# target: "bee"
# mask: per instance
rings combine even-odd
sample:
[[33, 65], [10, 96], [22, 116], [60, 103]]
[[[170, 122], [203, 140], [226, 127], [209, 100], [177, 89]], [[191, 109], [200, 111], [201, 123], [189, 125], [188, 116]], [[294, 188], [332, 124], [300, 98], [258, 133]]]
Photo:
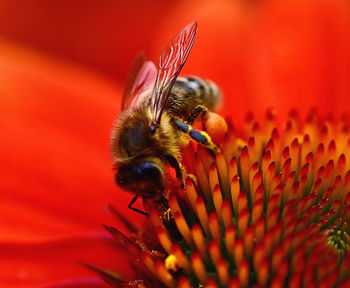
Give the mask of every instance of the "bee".
[[215, 109], [220, 101], [221, 96], [218, 88], [213, 82], [197, 77], [177, 77], [186, 61], [194, 43], [197, 32], [197, 22], [192, 22], [183, 28], [168, 44], [159, 57], [158, 68], [150, 61], [145, 61], [144, 56], [139, 57], [135, 62], [129, 75], [122, 99], [121, 112], [115, 123], [112, 135], [112, 154], [114, 161], [116, 185], [135, 194], [128, 207], [133, 210], [147, 216], [147, 213], [132, 206], [138, 197], [150, 198], [156, 201], [168, 198], [165, 189], [170, 184], [167, 175], [168, 167], [172, 167], [176, 173], [176, 177], [183, 188], [183, 180], [186, 175], [186, 170], [181, 164], [181, 155], [180, 148], [186, 145], [190, 138], [213, 152], [217, 152], [221, 149], [214, 143], [206, 132], [194, 129], [191, 126], [196, 118], [207, 111], [211, 111]]

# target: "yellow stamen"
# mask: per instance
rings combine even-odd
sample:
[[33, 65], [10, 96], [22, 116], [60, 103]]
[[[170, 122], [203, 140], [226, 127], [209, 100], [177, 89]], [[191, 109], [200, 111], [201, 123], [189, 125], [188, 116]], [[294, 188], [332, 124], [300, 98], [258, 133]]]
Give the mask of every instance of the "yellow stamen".
[[206, 259], [207, 257], [207, 247], [201, 227], [197, 224], [194, 224], [192, 227], [191, 232], [192, 230], [192, 237], [194, 241], [196, 246], [201, 253], [203, 259]]
[[293, 186], [296, 174], [295, 170], [286, 177], [285, 181], [285, 185], [283, 191], [283, 199], [284, 203], [291, 199], [295, 199], [297, 198], [297, 194], [295, 193], [294, 192], [292, 188]]
[[266, 150], [262, 159], [262, 166], [263, 182], [265, 186], [267, 185], [266, 182], [266, 176], [268, 169], [268, 168], [272, 161], [271, 152], [268, 150]]
[[209, 180], [210, 186], [212, 193], [214, 190], [215, 186], [219, 184], [218, 173], [217, 168], [214, 162], [210, 167], [209, 172]]
[[183, 277], [179, 279], [177, 284], [178, 286], [178, 288], [192, 288], [192, 286], [189, 280], [187, 279], [189, 278]]
[[165, 265], [166, 269], [171, 271], [176, 272], [178, 269], [177, 260], [175, 255], [171, 254], [165, 259]]
[[257, 220], [261, 217], [263, 210], [263, 206], [264, 202], [262, 198], [261, 198], [254, 203], [251, 215], [251, 218], [252, 224], [255, 224]]
[[265, 256], [268, 257], [269, 254], [271, 253], [273, 240], [274, 234], [273, 236], [273, 231], [269, 230], [265, 235], [265, 238], [263, 239], [264, 251]]
[[244, 187], [247, 189], [249, 188], [249, 179], [250, 161], [249, 154], [247, 146], [246, 146], [242, 149], [240, 158], [241, 170], [241, 175]]
[[248, 228], [245, 233], [244, 237], [244, 241], [245, 251], [246, 255], [250, 257], [253, 251], [254, 239], [254, 231], [253, 227], [248, 227]]
[[197, 178], [199, 185], [199, 186], [203, 192], [205, 198], [208, 203], [211, 201], [211, 194], [209, 182], [205, 169], [201, 160], [198, 154], [199, 153], [195, 153], [195, 169]]
[[239, 282], [238, 277], [232, 277], [230, 280], [229, 284], [229, 288], [238, 288], [240, 287], [240, 283]]
[[341, 154], [338, 159], [336, 169], [336, 174], [339, 175], [344, 175], [346, 162], [346, 158], [344, 154]]
[[229, 173], [229, 180], [232, 181], [233, 177], [237, 175], [238, 175], [238, 170], [236, 157], [234, 157], [230, 160], [228, 169]]
[[238, 199], [237, 202], [238, 214], [240, 214], [243, 209], [247, 208], [247, 195], [246, 191], [242, 190], [239, 193]]
[[266, 191], [266, 196], [269, 197], [270, 197], [271, 193], [270, 192], [271, 188], [270, 188], [272, 180], [275, 174], [275, 162], [271, 162], [267, 169], [266, 176], [266, 185], [265, 183]]
[[[252, 182], [251, 189], [251, 193], [252, 203], [254, 203], [256, 201], [257, 197], [256, 192], [257, 194], [257, 190], [262, 184], [262, 173], [263, 172], [259, 171], [254, 175]], [[260, 197], [260, 195], [257, 196]]]
[[224, 153], [219, 153], [217, 154], [216, 155], [216, 165], [218, 172], [219, 177], [222, 189], [225, 196], [228, 197], [230, 192], [230, 182], [229, 178], [228, 169], [225, 158], [223, 154]]
[[265, 219], [264, 217], [260, 217], [257, 221], [255, 225], [255, 229], [254, 234], [256, 241], [257, 242], [258, 242], [264, 237], [265, 231]]
[[274, 194], [273, 196], [269, 198], [267, 205], [267, 213], [266, 211], [267, 218], [269, 218], [271, 213], [274, 209], [278, 209], [280, 201], [281, 196], [277, 194]]
[[238, 219], [238, 231], [240, 236], [243, 237], [248, 226], [249, 216], [249, 211], [247, 207], [240, 212]]
[[272, 271], [275, 273], [277, 271], [280, 264], [283, 258], [284, 254], [283, 248], [281, 247], [276, 247], [272, 255]]
[[222, 258], [217, 262], [217, 269], [218, 277], [222, 285], [226, 286], [229, 282], [229, 274], [228, 265], [227, 261]]
[[185, 270], [188, 274], [191, 273], [191, 267], [190, 263], [182, 250], [177, 244], [173, 244], [172, 247], [172, 254], [176, 257], [177, 263], [178, 266]]
[[262, 261], [264, 257], [264, 247], [263, 243], [259, 243], [256, 247], [254, 251], [253, 258], [253, 263], [255, 271], [259, 271]]
[[175, 215], [177, 213], [181, 213], [181, 210], [178, 202], [175, 195], [170, 195], [169, 200], [169, 206], [172, 214]]
[[251, 163], [257, 162], [259, 160], [258, 157], [255, 141], [255, 138], [253, 137], [251, 137], [248, 139], [247, 148], [248, 146], [249, 156]]
[[232, 224], [232, 219], [231, 204], [229, 200], [227, 199], [225, 199], [222, 204], [221, 207], [222, 218], [225, 228]]
[[196, 208], [198, 217], [203, 228], [207, 236], [209, 236], [210, 235], [208, 219], [208, 215], [205, 203], [203, 199], [204, 198], [198, 197], [196, 203]]
[[239, 239], [236, 239], [233, 252], [234, 256], [234, 258], [237, 268], [240, 265], [243, 259], [244, 253], [244, 244], [242, 239], [238, 238]]
[[209, 244], [209, 248], [208, 246], [210, 256], [215, 266], [216, 266], [220, 258], [221, 258], [220, 247], [217, 240], [213, 239], [212, 239]]
[[251, 193], [252, 200], [254, 201], [255, 196], [254, 193], [255, 192], [253, 188], [253, 182], [254, 176], [258, 173], [259, 169], [259, 165], [258, 162], [255, 162], [252, 166], [249, 172], [249, 190]]
[[170, 288], [176, 287], [176, 281], [173, 277], [166, 269], [163, 263], [164, 262], [158, 261], [155, 266], [156, 268], [157, 276], [161, 279], [164, 284]]
[[[258, 281], [259, 285], [263, 287], [266, 285], [269, 275], [269, 264], [267, 260], [265, 259], [263, 259], [260, 263], [258, 268], [256, 269]], [[297, 287], [299, 286], [294, 286]]]
[[167, 233], [164, 229], [158, 229], [157, 233], [158, 239], [160, 243], [164, 249], [169, 255], [171, 252], [171, 247], [172, 243]]
[[306, 161], [307, 163], [306, 159], [307, 155], [313, 150], [312, 147], [310, 139], [310, 136], [307, 134], [305, 134], [303, 138], [303, 140], [301, 144], [301, 161]]
[[205, 283], [207, 279], [207, 275], [205, 267], [199, 252], [194, 252], [191, 258], [191, 262], [194, 273], [201, 283]]
[[188, 177], [186, 180], [185, 187], [185, 191], [187, 198], [191, 205], [193, 210], [196, 211], [196, 207], [197, 193], [194, 186], [192, 181], [191, 178]]
[[262, 184], [260, 184], [256, 190], [255, 195], [255, 201], [253, 202], [258, 202], [260, 200], [264, 200], [264, 193], [265, 195], [264, 185]]
[[225, 235], [225, 242], [226, 248], [228, 252], [232, 257], [233, 255], [235, 240], [235, 226], [233, 226], [232, 224], [226, 228]]
[[141, 259], [142, 261], [149, 270], [155, 275], [157, 275], [157, 273], [154, 261], [153, 260], [147, 253], [143, 252], [141, 256]]
[[214, 162], [214, 160], [213, 158], [206, 149], [199, 145], [198, 148], [198, 155], [203, 165], [205, 172], [206, 170], [206, 175], [209, 171], [210, 166], [211, 167]]
[[222, 223], [222, 206], [223, 200], [220, 188], [218, 184], [216, 184], [213, 190], [213, 200], [216, 212], [218, 216], [220, 222]]
[[276, 194], [280, 195], [281, 190], [282, 190], [280, 185], [281, 183], [282, 174], [280, 173], [277, 174], [273, 176], [270, 188], [270, 196], [274, 196], [272, 195]]
[[271, 229], [270, 228], [275, 226], [278, 220], [279, 214], [280, 212], [278, 208], [274, 208], [276, 209], [273, 209], [269, 216], [267, 223], [267, 229]]
[[176, 212], [174, 216], [175, 222], [177, 227], [181, 234], [188, 244], [192, 246], [193, 244], [191, 233], [190, 229], [184, 217], [181, 212]]
[[242, 261], [238, 267], [238, 276], [240, 283], [241, 287], [245, 287], [248, 286], [249, 282], [249, 262], [244, 260], [245, 261]]
[[[238, 214], [238, 198], [240, 193], [240, 189], [239, 178], [237, 175], [233, 177], [231, 181], [231, 193], [232, 203], [236, 214]], [[350, 188], [350, 185], [349, 186]]]
[[300, 164], [300, 144], [298, 138], [294, 138], [290, 146], [291, 147], [290, 152], [291, 156], [290, 154], [292, 160], [291, 165], [291, 169], [292, 171], [296, 171]]
[[209, 229], [212, 236], [214, 238], [219, 242], [220, 242], [221, 235], [220, 228], [218, 220], [218, 218], [215, 212], [214, 211], [210, 213], [208, 221], [209, 223]]
[[204, 287], [207, 288], [218, 288], [218, 285], [216, 280], [212, 278], [208, 278], [206, 282]]
[[288, 175], [290, 174], [291, 170], [291, 164], [292, 160], [293, 159], [289, 158], [285, 161], [281, 163], [283, 163], [281, 176], [281, 180], [284, 181], [285, 181]]

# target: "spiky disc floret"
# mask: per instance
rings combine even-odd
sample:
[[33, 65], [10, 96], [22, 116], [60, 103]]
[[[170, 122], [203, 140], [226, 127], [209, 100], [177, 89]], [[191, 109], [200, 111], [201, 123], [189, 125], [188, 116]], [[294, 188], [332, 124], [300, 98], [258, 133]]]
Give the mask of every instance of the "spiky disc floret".
[[162, 216], [154, 203], [149, 202], [144, 204], [150, 215], [150, 229], [135, 228], [124, 219], [124, 223], [130, 228], [129, 239], [112, 227], [107, 228], [128, 252], [138, 280], [129, 282], [116, 277], [111, 285], [131, 287], [223, 287], [246, 287], [250, 286], [267, 287], [326, 287], [350, 284], [349, 220], [350, 216], [350, 144], [349, 122], [345, 116], [336, 121], [329, 117], [322, 119], [312, 110], [306, 120], [301, 122], [295, 110], [291, 112], [283, 129], [277, 129], [274, 113], [269, 110], [263, 128], [249, 114], [241, 132], [231, 128], [221, 143], [222, 151], [214, 158], [203, 148], [190, 146], [186, 152], [187, 170], [195, 176], [186, 180], [185, 191], [174, 191], [168, 200], [172, 217], [169, 221]]

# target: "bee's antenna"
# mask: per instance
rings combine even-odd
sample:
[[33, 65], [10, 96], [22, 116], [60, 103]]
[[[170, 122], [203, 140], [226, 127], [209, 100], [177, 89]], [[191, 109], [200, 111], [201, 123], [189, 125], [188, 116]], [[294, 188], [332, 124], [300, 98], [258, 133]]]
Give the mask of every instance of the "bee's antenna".
[[138, 195], [135, 195], [135, 196], [131, 201], [128, 206], [128, 208], [136, 212], [148, 217], [151, 216], [148, 213], [138, 209], [132, 206], [136, 201], [138, 197]]

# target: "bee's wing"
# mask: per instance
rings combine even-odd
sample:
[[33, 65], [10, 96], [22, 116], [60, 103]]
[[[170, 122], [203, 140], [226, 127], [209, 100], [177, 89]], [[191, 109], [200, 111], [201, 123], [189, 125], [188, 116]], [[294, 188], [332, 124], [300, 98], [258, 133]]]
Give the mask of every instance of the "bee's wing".
[[121, 109], [123, 110], [136, 105], [142, 92], [149, 88], [152, 88], [156, 80], [157, 70], [153, 62], [149, 61], [145, 61], [145, 57], [143, 53], [138, 56], [133, 65], [129, 73], [127, 81], [126, 86], [123, 93], [122, 100]]
[[192, 22], [186, 26], [169, 42], [167, 46], [162, 52], [159, 58], [158, 71], [155, 85], [153, 89], [151, 106], [152, 112], [152, 121], [151, 128], [155, 129], [159, 124], [162, 114], [167, 103], [168, 98], [176, 79], [185, 63], [193, 45], [197, 31], [197, 22]]

